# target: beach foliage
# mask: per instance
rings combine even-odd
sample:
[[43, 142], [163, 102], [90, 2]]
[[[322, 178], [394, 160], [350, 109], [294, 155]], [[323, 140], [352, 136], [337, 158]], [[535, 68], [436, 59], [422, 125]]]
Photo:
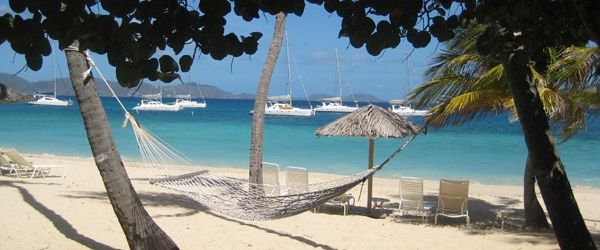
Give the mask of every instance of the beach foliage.
[[[326, 12], [337, 14], [342, 20], [338, 36], [348, 38], [350, 45], [356, 48], [365, 47], [369, 54], [377, 55], [390, 48], [396, 48], [403, 38], [415, 48], [425, 47], [434, 38], [443, 42], [455, 36], [455, 29], [474, 19], [488, 26], [474, 44], [481, 55], [497, 58], [502, 62], [507, 77], [534, 171], [560, 246], [566, 249], [596, 249], [576, 203], [562, 163], [549, 134], [548, 118], [544, 112], [542, 100], [534, 82], [531, 67], [540, 72], [545, 72], [551, 58], [545, 48], [565, 48], [573, 45], [582, 46], [591, 41], [600, 43], [600, 0], [520, 0], [514, 1], [492, 0], [425, 0], [403, 1], [375, 0], [307, 0], [307, 2], [322, 6]], [[50, 1], [29, 0], [25, 1], [9, 0], [10, 7], [16, 14], [8, 13], [0, 17], [0, 44], [8, 41], [14, 51], [26, 58], [28, 68], [39, 71], [43, 62], [42, 57], [51, 54], [49, 39], [58, 40], [60, 49], [64, 49], [77, 42], [82, 50], [88, 49], [99, 54], [106, 54], [112, 66], [117, 67], [119, 84], [134, 88], [143, 79], [160, 79], [167, 82], [188, 66], [176, 67], [171, 64], [159, 70], [155, 51], [170, 48], [179, 58], [166, 61], [180, 64], [183, 48], [188, 44], [193, 47], [192, 59], [200, 52], [218, 60], [228, 57], [255, 53], [261, 33], [252, 33], [243, 35], [225, 34], [226, 16], [231, 12], [247, 21], [259, 18], [259, 13], [302, 15], [305, 5], [304, 0], [278, 1], [253, 1], [221, 0], [190, 2], [183, 0], [121, 1], [97, 0]], [[123, 198], [115, 200], [120, 204], [130, 204]], [[94, 132], [95, 127], [86, 127], [89, 134]], [[124, 172], [121, 168], [108, 170]], [[99, 102], [91, 106], [98, 109]], [[141, 235], [127, 235], [135, 238]], [[123, 216], [116, 211], [118, 217]]]
[[[425, 74], [430, 80], [413, 89], [408, 95], [410, 101], [420, 107], [435, 103], [431, 109], [432, 115], [427, 118], [427, 124], [431, 126], [441, 126], [456, 125], [475, 119], [510, 111], [512, 121], [518, 120], [516, 109], [509, 84], [502, 63], [498, 59], [480, 54], [475, 45], [479, 35], [484, 31], [483, 25], [474, 25], [458, 30], [456, 37], [445, 43], [442, 51], [435, 56]], [[536, 85], [547, 116], [555, 124], [560, 128], [560, 136], [565, 140], [586, 127], [585, 123], [589, 116], [596, 115], [600, 98], [594, 91], [599, 81], [595, 72], [600, 55], [598, 47], [573, 47], [566, 48], [560, 53], [556, 53], [554, 48], [547, 48], [551, 63], [545, 72], [538, 72], [535, 67], [530, 66], [531, 76]]]

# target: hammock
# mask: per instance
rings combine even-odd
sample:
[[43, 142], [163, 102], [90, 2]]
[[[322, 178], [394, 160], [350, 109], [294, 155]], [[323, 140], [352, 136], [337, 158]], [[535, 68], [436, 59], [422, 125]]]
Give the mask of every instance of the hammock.
[[386, 164], [414, 139], [416, 135], [411, 137], [384, 161], [380, 165], [344, 178], [315, 184], [310, 184], [304, 192], [288, 194], [286, 187], [282, 187], [281, 193], [273, 194], [266, 194], [264, 190], [272, 190], [273, 186], [249, 183], [247, 179], [240, 179], [221, 175], [204, 170], [181, 174], [182, 166], [193, 166], [194, 164], [171, 146], [141, 126], [133, 116], [127, 111], [102, 74], [95, 65], [87, 53], [85, 53], [92, 68], [84, 73], [88, 74], [94, 66], [101, 77], [125, 112], [124, 128], [129, 123], [133, 129], [142, 159], [145, 166], [154, 170], [156, 178], [151, 178], [151, 184], [179, 192], [193, 199], [213, 212], [245, 220], [266, 220], [283, 218], [302, 213], [322, 204], [331, 199], [344, 193], [360, 183], [366, 180]]

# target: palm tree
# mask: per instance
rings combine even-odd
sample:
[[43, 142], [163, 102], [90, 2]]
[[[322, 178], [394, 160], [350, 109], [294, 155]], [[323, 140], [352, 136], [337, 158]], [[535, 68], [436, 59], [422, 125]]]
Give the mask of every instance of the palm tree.
[[264, 132], [264, 117], [266, 101], [270, 83], [276, 62], [281, 49], [285, 28], [286, 13], [280, 12], [276, 16], [273, 38], [267, 56], [259, 82], [253, 110], [253, 118], [251, 130], [250, 158], [249, 179], [250, 183], [262, 183], [262, 159]]
[[[415, 102], [420, 106], [430, 103], [438, 102], [432, 109], [433, 115], [427, 119], [428, 125], [437, 126], [442, 126], [459, 124], [473, 119], [497, 114], [508, 110], [512, 115], [513, 120], [517, 119], [515, 106], [508, 80], [505, 75], [503, 64], [494, 58], [482, 56], [477, 53], [475, 41], [478, 35], [482, 33], [485, 27], [481, 25], [475, 25], [462, 30], [454, 39], [446, 43], [446, 49], [434, 59], [432, 66], [426, 73], [431, 80], [414, 89], [409, 95], [409, 99]], [[594, 105], [598, 106], [598, 97], [587, 90], [594, 79], [597, 85], [598, 77], [592, 77], [594, 61], [598, 62], [597, 50], [588, 49], [575, 55], [567, 56], [577, 49], [571, 48], [560, 54], [560, 60], [556, 60], [556, 53], [550, 48], [549, 52], [553, 63], [546, 76], [542, 76], [533, 66], [529, 67], [531, 74], [536, 82], [545, 111], [550, 120], [561, 127], [561, 135], [565, 141], [585, 126], [586, 111]], [[528, 157], [524, 177], [524, 207], [527, 227], [549, 227], [546, 218], [535, 194], [535, 181], [531, 159]], [[574, 78], [581, 75], [591, 76], [584, 79]], [[568, 75], [575, 79], [571, 81], [566, 81]], [[580, 62], [576, 65], [572, 65], [568, 62]]]
[[175, 243], [152, 219], [143, 206], [129, 178], [122, 162], [113, 137], [91, 73], [85, 76], [84, 72], [88, 70], [90, 66], [83, 52], [79, 50], [79, 43], [76, 39], [65, 51], [71, 80], [75, 94], [78, 100], [81, 114], [94, 159], [103, 181], [109, 199], [131, 249], [179, 249]]

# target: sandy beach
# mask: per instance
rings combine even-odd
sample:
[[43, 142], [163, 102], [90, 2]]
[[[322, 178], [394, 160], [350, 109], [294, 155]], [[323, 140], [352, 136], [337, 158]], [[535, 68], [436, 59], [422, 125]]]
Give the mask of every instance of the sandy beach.
[[[376, 218], [366, 217], [366, 186], [360, 199], [347, 216], [343, 216], [340, 208], [328, 207], [318, 213], [308, 212], [288, 218], [269, 221], [242, 221], [205, 211], [194, 201], [182, 195], [151, 185], [147, 182], [148, 172], [140, 163], [126, 162], [126, 167], [132, 181], [146, 208], [154, 219], [182, 249], [306, 249], [313, 248], [336, 249], [451, 249], [558, 249], [553, 232], [528, 232], [521, 229], [523, 213], [522, 206], [522, 186], [505, 186], [470, 183], [469, 210], [472, 224], [470, 228], [464, 227], [464, 220], [442, 219], [440, 225], [433, 225], [433, 218], [423, 225], [418, 218], [394, 216], [392, 207], [398, 204], [398, 179], [374, 178], [374, 196], [389, 199], [386, 210]], [[98, 172], [91, 158], [84, 158], [44, 155], [25, 155], [34, 163], [64, 165], [69, 167], [66, 178], [54, 177], [29, 179], [0, 175], [0, 206], [2, 210], [0, 249], [127, 249], [128, 245], [110, 205]], [[600, 243], [600, 189], [588, 188], [575, 188], [574, 192], [583, 216], [598, 246]], [[436, 202], [438, 190], [438, 180], [425, 180], [425, 201]], [[506, 220], [505, 229], [501, 230], [494, 209], [513, 208], [514, 212]], [[222, 167], [206, 168], [227, 175], [245, 177], [248, 170]], [[341, 176], [309, 172], [309, 182], [315, 182], [334, 179]], [[360, 191], [360, 184], [350, 192], [358, 198]]]

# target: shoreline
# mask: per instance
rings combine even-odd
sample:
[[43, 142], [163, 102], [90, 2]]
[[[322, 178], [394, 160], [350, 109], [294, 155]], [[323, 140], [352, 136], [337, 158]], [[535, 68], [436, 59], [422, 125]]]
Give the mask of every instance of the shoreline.
[[[439, 225], [433, 225], [432, 217], [427, 224], [420, 224], [420, 218], [394, 218], [391, 206], [398, 203], [398, 180], [374, 177], [374, 197], [390, 198], [386, 211], [387, 217], [371, 218], [364, 215], [366, 203], [366, 186], [361, 199], [347, 216], [342, 216], [340, 208], [330, 207], [319, 213], [307, 212], [284, 219], [267, 221], [243, 221], [212, 213], [203, 209], [199, 204], [185, 196], [148, 184], [149, 171], [138, 162], [124, 162], [128, 173], [146, 209], [152, 217], [182, 249], [245, 248], [271, 249], [275, 248], [302, 249], [309, 247], [332, 249], [363, 249], [368, 248], [387, 249], [410, 248], [430, 249], [443, 247], [453, 249], [554, 249], [558, 247], [552, 231], [526, 232], [520, 228], [522, 221], [522, 186], [471, 184], [469, 195], [469, 213], [471, 217], [471, 228], [464, 227], [464, 220], [445, 220]], [[0, 176], [0, 190], [4, 197], [0, 201], [5, 217], [0, 223], [0, 231], [4, 238], [0, 243], [0, 248], [21, 249], [127, 248], [127, 243], [106, 196], [106, 192], [92, 158], [24, 154], [27, 159], [35, 163], [64, 165], [69, 167], [66, 178], [51, 177], [30, 179]], [[600, 212], [596, 209], [600, 202], [600, 189], [573, 189], [583, 215], [598, 245], [600, 229]], [[512, 208], [516, 211], [507, 220], [504, 230], [500, 230], [492, 209]], [[247, 178], [247, 172], [243, 169], [220, 167], [205, 167], [210, 171], [225, 175]], [[438, 192], [438, 180], [424, 180], [425, 200], [435, 200]], [[329, 181], [341, 177], [340, 175], [309, 172], [309, 182]], [[358, 199], [360, 188], [359, 184], [350, 191]], [[36, 239], [32, 242], [31, 235], [36, 235]], [[430, 240], [423, 241], [424, 236]]]
[[[494, 182], [494, 181], [483, 180], [476, 178], [454, 178], [450, 177], [444, 178], [431, 178], [415, 175], [406, 175], [409, 177], [414, 177], [423, 179], [425, 181], [437, 181], [440, 179], [457, 179], [466, 180], [476, 184], [496, 186], [515, 186], [522, 187], [522, 176], [515, 176], [513, 181], [512, 178], [508, 181], [508, 176], [501, 176], [505, 179]], [[31, 153], [27, 151], [20, 151], [21, 153], [33, 156], [39, 156], [72, 158], [89, 159], [93, 160], [93, 156], [71, 155], [48, 153]], [[245, 171], [247, 170], [247, 166], [238, 166], [240, 167], [224, 165], [208, 165], [194, 162], [196, 166], [205, 168], [222, 169], [233, 169]], [[571, 179], [571, 187], [574, 189], [589, 189], [600, 190], [600, 183], [597, 184], [598, 186], [574, 184]], [[389, 174], [386, 176], [381, 176], [386, 173], [381, 171], [375, 175], [375, 178], [390, 179], [397, 179], [401, 176], [405, 176], [398, 173]], [[311, 172], [336, 176], [346, 176], [351, 175], [357, 172], [349, 173], [347, 174], [335, 173], [335, 171], [319, 171], [321, 170], [312, 171], [308, 168], [307, 168], [309, 172]], [[122, 162], [141, 163], [141, 159], [121, 154]], [[10, 147], [0, 145], [0, 148], [8, 148]], [[280, 165], [281, 169], [286, 166]], [[481, 175], [478, 177], [482, 177], [485, 175]]]

